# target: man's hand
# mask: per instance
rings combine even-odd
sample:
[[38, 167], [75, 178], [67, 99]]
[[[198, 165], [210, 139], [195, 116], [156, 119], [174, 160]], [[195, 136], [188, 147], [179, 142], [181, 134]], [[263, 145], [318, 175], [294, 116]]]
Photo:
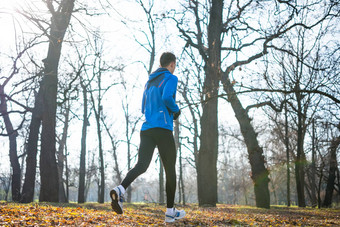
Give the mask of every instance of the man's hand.
[[176, 120], [177, 120], [177, 119], [181, 113], [180, 109], [179, 111], [173, 114], [174, 118], [172, 119]]

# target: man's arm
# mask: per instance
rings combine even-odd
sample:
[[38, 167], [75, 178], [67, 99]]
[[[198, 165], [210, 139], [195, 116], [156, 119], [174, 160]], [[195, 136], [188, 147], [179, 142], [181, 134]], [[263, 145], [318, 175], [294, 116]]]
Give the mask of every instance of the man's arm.
[[177, 104], [175, 102], [174, 97], [176, 93], [177, 87], [178, 78], [175, 76], [171, 76], [171, 77], [167, 82], [165, 85], [163, 92], [162, 99], [166, 106], [172, 113], [176, 113], [179, 112], [179, 108]]

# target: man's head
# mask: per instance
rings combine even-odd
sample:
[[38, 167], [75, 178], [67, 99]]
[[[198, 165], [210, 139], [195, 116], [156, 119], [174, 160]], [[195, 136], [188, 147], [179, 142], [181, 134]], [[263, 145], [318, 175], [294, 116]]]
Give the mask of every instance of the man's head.
[[176, 66], [176, 57], [173, 53], [169, 52], [165, 52], [161, 55], [160, 59], [160, 63], [161, 67], [166, 68], [173, 74], [175, 70]]

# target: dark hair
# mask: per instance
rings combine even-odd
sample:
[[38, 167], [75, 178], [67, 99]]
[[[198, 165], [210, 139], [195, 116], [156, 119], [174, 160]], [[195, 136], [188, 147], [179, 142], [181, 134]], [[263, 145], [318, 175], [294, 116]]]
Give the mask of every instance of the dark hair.
[[166, 67], [172, 62], [176, 62], [176, 57], [173, 53], [169, 52], [165, 52], [161, 55], [160, 59], [160, 63], [161, 67]]

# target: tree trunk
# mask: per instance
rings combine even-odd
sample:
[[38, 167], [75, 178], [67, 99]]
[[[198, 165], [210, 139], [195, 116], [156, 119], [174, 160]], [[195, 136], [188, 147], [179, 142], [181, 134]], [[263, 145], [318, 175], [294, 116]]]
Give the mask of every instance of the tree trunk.
[[180, 204], [182, 200], [183, 205], [185, 205], [185, 193], [184, 184], [183, 173], [182, 156], [180, 140], [180, 135], [179, 120], [176, 120], [174, 126], [175, 124], [174, 132], [175, 136], [176, 148], [179, 153], [179, 185], [178, 183], [179, 189], [179, 202]]
[[[301, 98], [301, 95], [298, 91], [296, 94], [298, 114], [298, 118], [297, 145], [297, 154], [295, 162], [296, 186], [297, 184], [298, 205], [300, 207], [304, 207], [306, 206], [305, 201], [305, 196], [304, 192], [305, 188], [305, 166], [306, 160], [303, 148], [304, 138], [303, 122]], [[299, 89], [299, 87], [296, 88]], [[297, 84], [299, 83], [298, 81]]]
[[10, 190], [12, 179], [12, 175], [9, 175], [11, 176], [7, 179], [9, 180], [5, 179], [2, 181], [3, 185], [3, 188], [5, 192], [5, 196], [4, 200], [7, 201], [8, 201], [9, 190]]
[[[193, 126], [192, 126], [194, 131], [193, 140], [193, 149], [194, 160], [196, 168], [197, 170], [198, 162], [198, 133], [198, 126], [197, 121], [194, 110], [188, 98], [186, 89], [184, 88], [182, 92], [182, 96], [184, 99], [189, 108], [189, 110], [193, 120]], [[183, 204], [186, 200], [185, 198], [184, 183], [185, 182], [182, 182], [183, 187], [182, 188], [183, 200]], [[181, 149], [180, 152], [180, 162], [182, 161], [181, 156]], [[183, 177], [180, 176], [181, 179], [183, 180]], [[180, 164], [181, 166], [181, 163]]]
[[100, 185], [101, 183], [100, 192], [99, 203], [104, 203], [104, 199], [105, 185], [105, 177], [104, 160], [102, 144], [101, 131], [100, 122], [98, 118], [98, 132], [99, 148], [100, 166]]
[[81, 148], [80, 159], [79, 172], [79, 176], [78, 197], [78, 203], [83, 203], [86, 201], [85, 194], [85, 184], [86, 164], [86, 140], [87, 136], [88, 116], [88, 108], [87, 91], [85, 86], [81, 80], [81, 85], [83, 92], [83, 123], [82, 127]]
[[203, 104], [203, 113], [201, 119], [201, 125], [200, 148], [198, 154], [197, 178], [198, 188], [198, 197], [200, 206], [216, 206], [217, 200], [217, 170], [218, 140], [218, 133], [217, 110], [218, 101], [217, 100], [218, 89], [217, 88], [218, 80], [210, 77], [217, 76], [208, 73], [210, 72], [206, 73], [205, 90], [206, 90], [205, 94], [208, 101]]
[[198, 188], [198, 198], [200, 206], [216, 206], [217, 200], [217, 169], [218, 145], [218, 117], [217, 119], [218, 93], [219, 83], [221, 72], [220, 64], [221, 52], [221, 40], [222, 23], [223, 1], [219, 0], [214, 0], [212, 3], [210, 15], [210, 21], [208, 27], [208, 33], [209, 57], [207, 60], [205, 67], [205, 73], [206, 77], [204, 83], [203, 89], [205, 101], [203, 104], [203, 110], [201, 120], [201, 134], [200, 139], [201, 143], [198, 155], [197, 178]]
[[252, 178], [254, 185], [255, 198], [257, 207], [266, 208], [270, 208], [270, 196], [268, 186], [269, 180], [268, 175], [269, 175], [268, 171], [265, 166], [265, 161], [262, 148], [259, 145], [257, 138], [257, 134], [251, 124], [251, 120], [248, 115], [246, 111], [242, 106], [237, 96], [232, 84], [230, 82], [229, 78], [227, 78], [223, 81], [224, 89], [228, 95], [228, 99], [234, 111], [236, 117], [240, 125], [241, 131], [248, 150], [249, 160], [251, 166], [252, 174], [251, 178]]
[[315, 140], [315, 121], [313, 118], [312, 127], [312, 155], [311, 172], [311, 177], [310, 181], [311, 185], [311, 198], [312, 206], [314, 209], [317, 205], [316, 188], [316, 170], [315, 161], [316, 157]]
[[35, 103], [33, 111], [29, 128], [29, 135], [27, 143], [26, 171], [25, 176], [22, 193], [22, 198], [21, 202], [26, 203], [33, 202], [36, 176], [37, 154], [37, 149], [42, 116], [42, 93], [41, 89], [44, 78], [40, 84], [40, 88], [35, 98]]
[[59, 145], [58, 154], [58, 171], [59, 191], [59, 202], [63, 203], [68, 202], [66, 198], [66, 194], [65, 192], [63, 176], [64, 168], [64, 163], [65, 157], [64, 152], [64, 148], [66, 144], [67, 137], [68, 131], [69, 121], [69, 117], [70, 107], [68, 103], [65, 110], [65, 118], [63, 131], [61, 140]]
[[121, 183], [122, 181], [121, 171], [119, 169], [117, 153], [117, 148], [115, 139], [113, 135], [111, 134], [109, 129], [106, 124], [102, 118], [102, 122], [109, 137], [111, 142], [113, 152], [114, 164], [114, 171], [115, 171], [118, 183]]
[[1, 84], [0, 89], [0, 101], [1, 99], [0, 108], [0, 112], [4, 120], [5, 125], [6, 129], [9, 139], [9, 152], [10, 160], [12, 171], [12, 180], [11, 184], [12, 192], [12, 200], [16, 202], [20, 202], [21, 182], [21, 171], [17, 153], [17, 143], [16, 139], [18, 135], [17, 131], [14, 131], [12, 123], [8, 113], [7, 106], [7, 101], [4, 92], [4, 88]]
[[159, 175], [159, 202], [160, 204], [164, 204], [164, 199], [165, 195], [164, 190], [165, 192], [164, 187], [164, 170], [161, 158], [159, 156], [159, 161], [160, 165], [159, 166], [160, 170]]
[[[127, 154], [128, 168], [128, 172], [131, 168], [131, 142], [129, 136], [129, 127], [130, 123], [129, 114], [129, 107], [127, 102], [125, 111], [126, 135], [125, 133], [127, 144]], [[132, 186], [130, 185], [127, 190], [127, 196], [126, 198], [128, 203], [131, 203], [132, 191]]]
[[[55, 129], [56, 125], [57, 91], [58, 80], [57, 76], [62, 44], [71, 16], [74, 6], [74, 0], [63, 0], [61, 3], [60, 11], [56, 11], [52, 12], [51, 25], [51, 29], [49, 37], [49, 45], [47, 57], [44, 61], [44, 81], [42, 89], [42, 103], [44, 107], [42, 117], [41, 149], [40, 158], [40, 172], [41, 182], [40, 195], [39, 199], [42, 203], [43, 201], [52, 202], [59, 202], [59, 192], [58, 173], [56, 159], [56, 133]], [[53, 7], [51, 2], [47, 2], [51, 11]]]
[[[98, 104], [98, 106], [97, 111], [98, 111], [96, 115], [97, 127], [98, 143], [100, 167], [100, 185], [99, 189], [100, 189], [99, 193], [98, 202], [100, 203], [104, 203], [105, 182], [105, 178], [104, 159], [102, 144], [101, 127], [100, 121], [101, 116], [101, 103], [99, 99]], [[99, 90], [100, 92], [101, 88], [99, 85]], [[99, 92], [99, 97], [101, 97], [100, 94]]]
[[68, 161], [67, 146], [65, 146], [65, 168], [66, 166], [65, 171], [65, 179], [66, 193], [65, 191], [66, 196], [66, 200], [68, 203], [69, 199], [69, 174]]
[[336, 153], [338, 145], [339, 147], [340, 141], [340, 137], [338, 137], [332, 141], [329, 149], [330, 153], [330, 164], [328, 178], [327, 182], [326, 193], [324, 201], [322, 206], [325, 207], [331, 207], [332, 202], [332, 198], [334, 187], [336, 177], [337, 163], [337, 155]]
[[[286, 95], [285, 96], [285, 141], [286, 155], [286, 159], [287, 177], [287, 181], [286, 185], [287, 189], [287, 206], [289, 207], [291, 206], [290, 191], [290, 165], [289, 144], [288, 127], [288, 112], [287, 108]], [[285, 83], [284, 85], [286, 90], [286, 82], [283, 82]], [[285, 77], [284, 80], [285, 81]]]

